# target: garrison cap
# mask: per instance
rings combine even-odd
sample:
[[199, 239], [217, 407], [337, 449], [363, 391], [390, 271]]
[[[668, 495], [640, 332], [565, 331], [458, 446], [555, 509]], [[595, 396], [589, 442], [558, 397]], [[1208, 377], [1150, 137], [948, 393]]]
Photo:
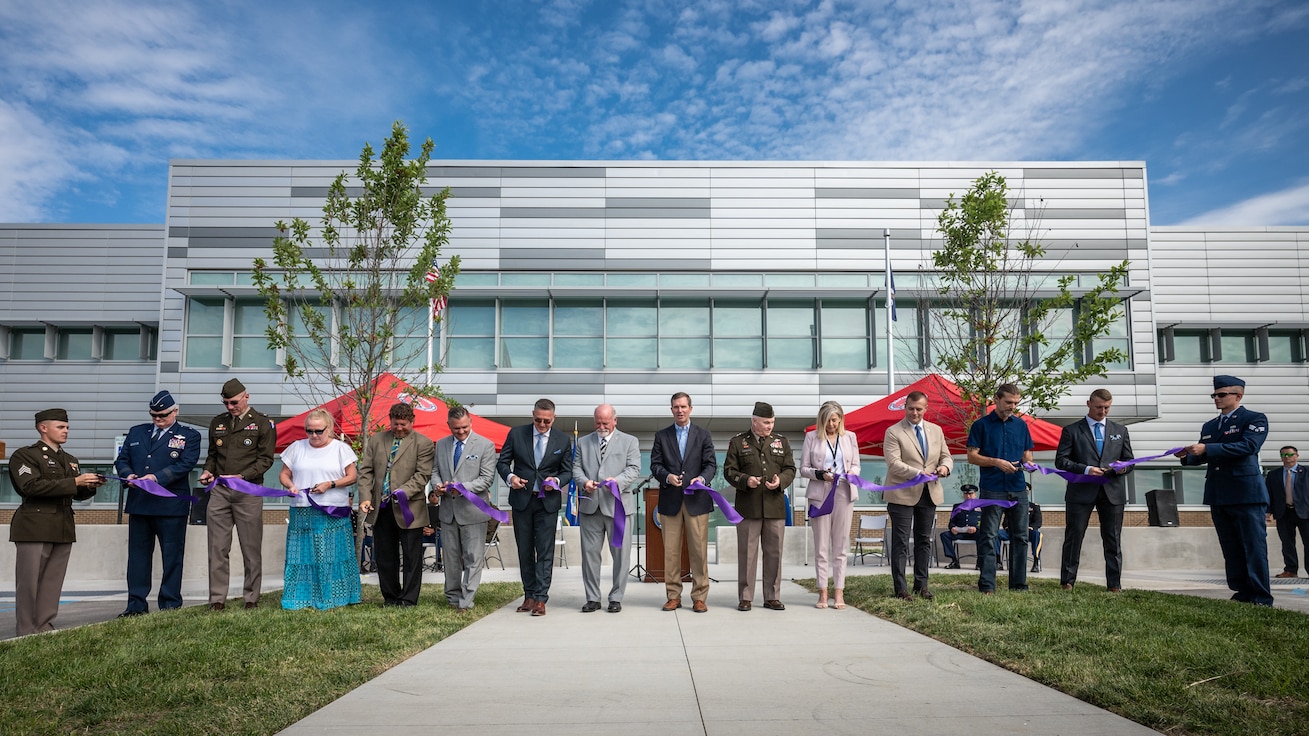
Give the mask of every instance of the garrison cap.
[[965, 484], [960, 487], [961, 492], [965, 494], [978, 494], [979, 492], [978, 486], [971, 484]]
[[224, 399], [232, 399], [247, 391], [244, 385], [237, 379], [233, 378], [224, 383], [221, 394]]
[[35, 422], [40, 423], [46, 421], [57, 421], [68, 422], [69, 418], [66, 410], [59, 408], [50, 408], [35, 413]]
[[763, 418], [774, 418], [775, 414], [773, 408], [770, 404], [763, 402], [756, 402], [752, 414], [754, 417]]
[[177, 405], [168, 390], [160, 390], [151, 400], [149, 404], [150, 411], [155, 412], [164, 412]]
[[1231, 387], [1239, 387], [1244, 388], [1246, 384], [1245, 380], [1229, 375], [1216, 375], [1213, 380], [1213, 385], [1214, 389], [1219, 389]]

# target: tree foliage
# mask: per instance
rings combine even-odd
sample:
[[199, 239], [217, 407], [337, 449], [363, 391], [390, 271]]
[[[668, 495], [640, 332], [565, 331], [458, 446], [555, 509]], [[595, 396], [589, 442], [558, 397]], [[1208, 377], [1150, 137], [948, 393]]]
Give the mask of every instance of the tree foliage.
[[[434, 194], [423, 189], [434, 143], [427, 138], [417, 159], [407, 160], [411, 148], [406, 127], [397, 120], [377, 157], [371, 144], [365, 143], [353, 176], [343, 170], [331, 183], [317, 228], [300, 218], [275, 223], [281, 235], [274, 239], [272, 265], [258, 257], [254, 263], [254, 282], [265, 301], [268, 347], [285, 352], [285, 375], [296, 382], [298, 392], [315, 405], [353, 390], [360, 417], [370, 417], [375, 394], [389, 387], [374, 387], [381, 374], [392, 373], [428, 394], [440, 394], [426, 379], [429, 369], [439, 370], [439, 359], [428, 360], [427, 320], [432, 317], [432, 300], [447, 296], [459, 270], [458, 256], [438, 266], [442, 248], [447, 245], [451, 225], [446, 213], [447, 188]], [[372, 429], [366, 421], [357, 442], [363, 443]], [[429, 282], [429, 271], [439, 276]]]
[[1117, 347], [1094, 351], [1094, 340], [1108, 335], [1113, 324], [1124, 312], [1117, 294], [1129, 270], [1126, 260], [1099, 274], [1091, 287], [1077, 283], [1077, 275], [1052, 275], [1046, 248], [1031, 234], [1039, 223], [1039, 211], [1030, 212], [1033, 223], [1026, 237], [1018, 238], [1011, 231], [1012, 207], [1005, 178], [993, 171], [975, 180], [972, 187], [957, 201], [952, 194], [937, 221], [943, 245], [931, 255], [936, 279], [929, 343], [935, 367], [958, 385], [965, 399], [961, 418], [969, 422], [980, 417], [998, 385], [1015, 382], [1023, 389], [1024, 403], [1032, 409], [1052, 410], [1074, 385], [1105, 374], [1108, 367], [1129, 357]]

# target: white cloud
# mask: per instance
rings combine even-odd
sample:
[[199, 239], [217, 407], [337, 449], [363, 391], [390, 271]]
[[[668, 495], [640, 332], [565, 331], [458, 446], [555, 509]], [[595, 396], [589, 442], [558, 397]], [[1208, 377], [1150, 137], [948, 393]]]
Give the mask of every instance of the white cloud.
[[1242, 226], [1309, 225], [1309, 184], [1302, 184], [1290, 188], [1253, 197], [1230, 206], [1214, 210], [1189, 219], [1179, 225], [1200, 227], [1217, 226]]

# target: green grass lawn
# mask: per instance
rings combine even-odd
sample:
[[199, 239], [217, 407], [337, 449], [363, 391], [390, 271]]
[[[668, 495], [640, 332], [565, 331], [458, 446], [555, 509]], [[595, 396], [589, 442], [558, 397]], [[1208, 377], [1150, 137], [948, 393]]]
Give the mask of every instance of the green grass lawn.
[[7, 734], [270, 734], [292, 724], [390, 668], [521, 595], [521, 586], [515, 583], [490, 583], [480, 586], [474, 611], [461, 614], [447, 607], [441, 585], [424, 585], [419, 606], [412, 608], [383, 608], [377, 587], [364, 586], [364, 603], [330, 611], [282, 611], [279, 593], [265, 594], [257, 611], [229, 610], [217, 614], [197, 607], [86, 626], [57, 633], [0, 642], [0, 732]]
[[[1139, 723], [1170, 734], [1231, 734], [1236, 735], [1309, 734], [1309, 618], [1301, 613], [1147, 590], [1110, 594], [1102, 587], [1080, 583], [1074, 592], [1063, 591], [1055, 580], [1029, 578], [1030, 592], [1007, 592], [1003, 575], [995, 596], [983, 596], [976, 591], [976, 575], [931, 575], [934, 602], [893, 599], [890, 576], [847, 577], [845, 595], [848, 604], [921, 633]], [[816, 592], [813, 580], [800, 582]]]

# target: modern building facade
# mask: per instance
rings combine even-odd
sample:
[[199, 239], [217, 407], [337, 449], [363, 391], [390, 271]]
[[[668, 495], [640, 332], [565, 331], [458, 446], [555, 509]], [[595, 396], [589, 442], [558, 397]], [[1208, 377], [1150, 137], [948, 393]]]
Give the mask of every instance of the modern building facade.
[[[536, 397], [554, 398], [563, 428], [590, 431], [590, 411], [601, 401], [616, 405], [621, 426], [649, 445], [654, 430], [669, 423], [668, 396], [679, 390], [693, 395], [696, 419], [722, 440], [743, 429], [756, 399], [774, 404], [780, 429], [798, 438], [824, 400], [835, 399], [851, 411], [888, 392], [884, 271], [886, 230], [896, 277], [898, 317], [894, 324], [894, 384], [903, 387], [933, 366], [930, 254], [939, 242], [936, 220], [948, 196], [962, 194], [979, 175], [995, 169], [1009, 179], [1016, 232], [1032, 234], [1049, 248], [1037, 270], [1051, 278], [1069, 275], [1083, 291], [1105, 270], [1127, 259], [1124, 316], [1098, 347], [1117, 346], [1130, 356], [1104, 379], [1075, 389], [1048, 419], [1064, 424], [1081, 416], [1086, 393], [1102, 385], [1115, 393], [1114, 417], [1129, 423], [1138, 455], [1194, 441], [1200, 422], [1212, 415], [1209, 382], [1214, 373], [1236, 373], [1249, 381], [1247, 404], [1269, 413], [1273, 430], [1263, 460], [1276, 464], [1276, 446], [1309, 440], [1309, 370], [1305, 350], [1308, 229], [1274, 228], [1205, 231], [1149, 227], [1146, 169], [1142, 162], [836, 163], [768, 162], [433, 162], [428, 173], [433, 189], [450, 186], [451, 253], [462, 257], [462, 271], [435, 339], [446, 370], [437, 379], [445, 393], [506, 424], [524, 422]], [[221, 408], [216, 398], [223, 380], [239, 375], [260, 411], [286, 417], [307, 409], [308, 401], [281, 377], [280, 357], [265, 346], [263, 308], [250, 277], [254, 258], [268, 255], [277, 220], [318, 220], [329, 183], [353, 162], [277, 161], [176, 161], [170, 166], [167, 221], [161, 226], [0, 226], [0, 258], [8, 288], [0, 298], [0, 435], [12, 449], [32, 441], [31, 413], [47, 405], [66, 405], [74, 421], [69, 450], [89, 463], [111, 462], [115, 438], [144, 417], [144, 399], [162, 387], [174, 392], [185, 420], [202, 428]], [[1136, 473], [1135, 500], [1150, 488], [1175, 487], [1185, 502], [1199, 501], [1197, 472], [1163, 462]], [[1046, 504], [1062, 503], [1061, 483], [1041, 481], [1037, 496]], [[427, 340], [424, 316], [416, 313], [408, 340]], [[14, 501], [6, 476], [0, 478], [0, 502]]]

